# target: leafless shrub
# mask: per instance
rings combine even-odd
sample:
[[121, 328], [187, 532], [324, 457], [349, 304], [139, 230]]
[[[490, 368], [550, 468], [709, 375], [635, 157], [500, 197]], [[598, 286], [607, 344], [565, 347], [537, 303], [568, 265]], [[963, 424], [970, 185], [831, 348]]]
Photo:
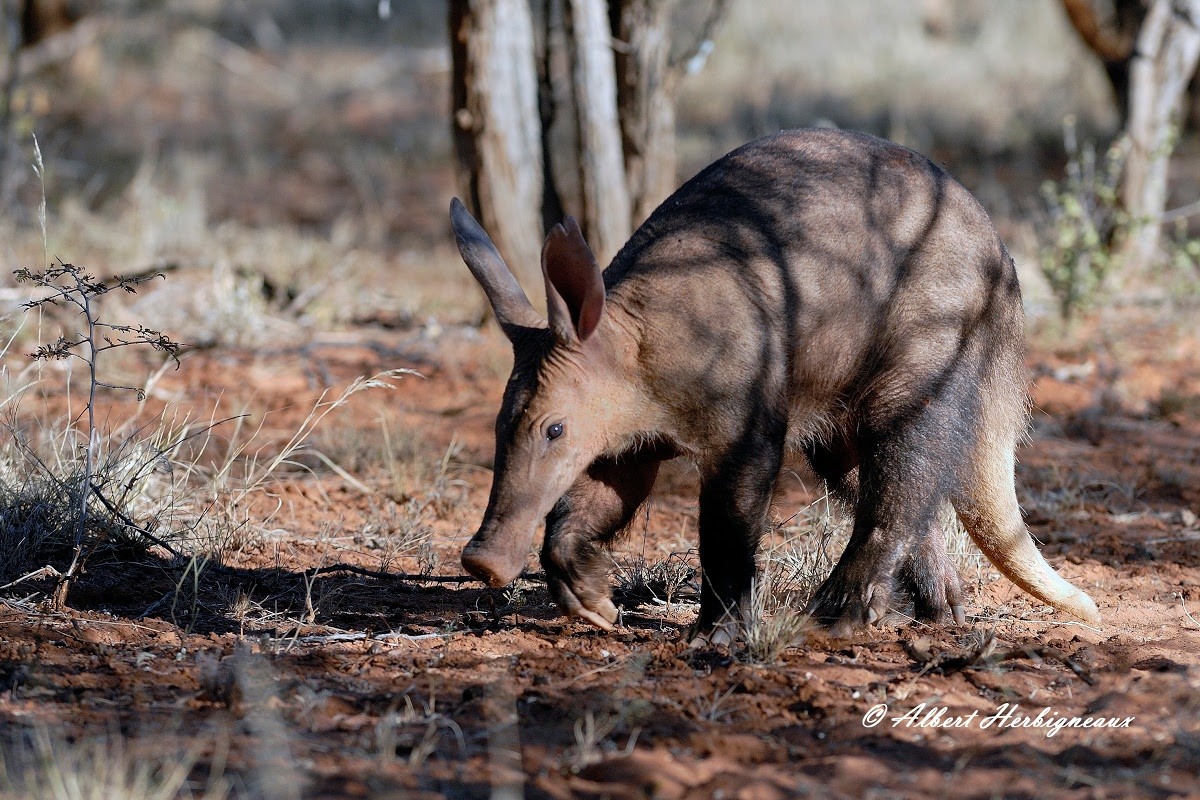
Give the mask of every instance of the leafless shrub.
[[802, 607], [831, 572], [848, 540], [850, 532], [849, 520], [839, 514], [830, 498], [826, 496], [818, 499], [798, 511], [778, 526], [777, 532], [779, 539], [766, 548], [763, 556], [764, 572], [769, 571], [771, 575], [770, 585], [775, 594], [786, 596]]
[[616, 582], [613, 591], [613, 599], [617, 604], [630, 608], [649, 603], [671, 605], [682, 600], [695, 601], [699, 594], [697, 579], [698, 571], [686, 553], [672, 553], [664, 559], [649, 562], [644, 556], [615, 560]]
[[737, 710], [739, 699], [734, 697], [741, 685], [735, 683], [724, 690], [714, 689], [711, 694], [696, 696], [691, 705], [691, 710], [697, 719], [703, 722], [716, 724], [728, 721]]

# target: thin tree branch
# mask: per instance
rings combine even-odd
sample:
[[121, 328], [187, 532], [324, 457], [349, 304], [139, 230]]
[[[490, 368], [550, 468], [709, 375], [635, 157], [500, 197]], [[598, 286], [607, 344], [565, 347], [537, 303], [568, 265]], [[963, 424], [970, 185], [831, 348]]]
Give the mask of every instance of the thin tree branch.
[[701, 26], [696, 38], [690, 47], [680, 52], [676, 57], [669, 60], [668, 69], [677, 75], [685, 71], [691, 61], [699, 55], [706, 42], [711, 42], [724, 16], [729, 4], [729, 0], [713, 0], [709, 12]]
[[1193, 202], [1171, 210], [1165, 211], [1161, 216], [1159, 220], [1160, 224], [1165, 224], [1170, 223], [1193, 216], [1200, 213], [1200, 199]]
[[99, 487], [93, 481], [90, 485], [92, 492], [107, 510], [116, 517], [125, 527], [133, 530], [154, 544], [165, 549], [175, 557], [181, 554], [169, 544], [135, 523], [106, 498]]

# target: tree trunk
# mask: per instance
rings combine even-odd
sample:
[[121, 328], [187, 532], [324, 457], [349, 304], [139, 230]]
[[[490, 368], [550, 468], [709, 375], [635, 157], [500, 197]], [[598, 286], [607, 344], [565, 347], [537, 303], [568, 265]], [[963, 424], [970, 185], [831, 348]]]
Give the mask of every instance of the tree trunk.
[[617, 52], [615, 64], [625, 167], [631, 206], [631, 225], [636, 228], [676, 188], [675, 103], [679, 72], [669, 65], [671, 42], [669, 30], [671, 4], [666, 0], [623, 0], [620, 4], [618, 38], [622, 43]]
[[453, 78], [452, 117], [460, 194], [488, 231], [510, 267], [527, 287], [540, 286], [542, 159], [532, 21], [527, 0], [451, 0], [450, 21]]
[[[602, 265], [613, 257], [635, 227], [676, 188], [675, 125], [676, 90], [684, 72], [697, 70], [712, 47], [712, 38], [729, 0], [709, 0], [695, 40], [672, 57], [672, 12], [681, 8], [679, 0], [538, 0], [539, 40], [535, 42], [528, 0], [450, 0], [452, 62], [453, 126], [462, 197], [489, 231], [518, 276], [535, 281], [542, 233], [566, 212], [579, 216], [585, 233]], [[614, 44], [614, 29], [622, 38]]]
[[[537, 62], [538, 104], [541, 128], [543, 187], [541, 210], [544, 234], [565, 217], [563, 201], [555, 170], [553, 131], [558, 112], [560, 94], [566, 104], [570, 104], [569, 78], [557, 79], [562, 68], [557, 61], [562, 58], [565, 45], [561, 38], [561, 3], [557, 0], [540, 0], [539, 13], [535, 16], [536, 28], [535, 46]], [[564, 93], [561, 87], [568, 87]]]
[[12, 116], [12, 106], [19, 77], [19, 51], [23, 38], [21, 10], [16, 0], [0, 0], [0, 23], [3, 27], [4, 61], [3, 67], [4, 73], [0, 89], [0, 169], [0, 202], [5, 208], [9, 205], [12, 182], [11, 177], [16, 173], [9, 161], [13, 150], [11, 138]]
[[1167, 169], [1170, 155], [1178, 136], [1183, 95], [1200, 57], [1200, 0], [1153, 0], [1139, 34], [1130, 67], [1130, 101], [1126, 131], [1130, 141], [1130, 152], [1126, 162], [1121, 191], [1122, 203], [1135, 224], [1122, 249], [1127, 268], [1136, 271], [1146, 267], [1154, 257], [1160, 238], [1160, 223], [1167, 197]]
[[[673, 12], [681, 8], [681, 0], [610, 0], [610, 14], [619, 39], [615, 63], [626, 172], [631, 202], [632, 226], [637, 228], [677, 187], [676, 126], [676, 103], [679, 84], [685, 74], [700, 69], [713, 47], [713, 38], [726, 12], [729, 0], [710, 0], [692, 41], [680, 49], [672, 38]], [[695, 7], [687, 9], [695, 14]]]
[[603, 0], [568, 0], [566, 5], [576, 111], [579, 134], [579, 166], [583, 203], [583, 229], [601, 265], [606, 265], [628, 238], [631, 231], [630, 200], [626, 184], [619, 124], [611, 29]]
[[1129, 111], [1130, 65], [1137, 37], [1145, 18], [1146, 8], [1143, 0], [1111, 0], [1107, 3], [1096, 0], [1060, 0], [1068, 17], [1079, 36], [1103, 63], [1111, 85], [1121, 118], [1126, 120]]

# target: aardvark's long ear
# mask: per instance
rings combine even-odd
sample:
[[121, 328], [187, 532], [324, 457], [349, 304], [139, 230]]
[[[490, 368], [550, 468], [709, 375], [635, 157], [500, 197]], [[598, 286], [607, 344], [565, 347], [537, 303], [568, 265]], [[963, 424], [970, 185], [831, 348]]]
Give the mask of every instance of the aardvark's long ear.
[[450, 210], [451, 221], [460, 254], [473, 275], [484, 290], [502, 328], [508, 337], [512, 340], [515, 328], [530, 328], [545, 327], [546, 323], [534, 308], [488, 235], [467, 210], [461, 201], [456, 197], [451, 201]]
[[551, 329], [561, 342], [585, 341], [595, 330], [603, 314], [605, 303], [605, 293], [601, 270], [585, 240], [575, 219], [569, 216], [549, 233], [543, 249], [542, 264], [546, 285], [548, 314]]

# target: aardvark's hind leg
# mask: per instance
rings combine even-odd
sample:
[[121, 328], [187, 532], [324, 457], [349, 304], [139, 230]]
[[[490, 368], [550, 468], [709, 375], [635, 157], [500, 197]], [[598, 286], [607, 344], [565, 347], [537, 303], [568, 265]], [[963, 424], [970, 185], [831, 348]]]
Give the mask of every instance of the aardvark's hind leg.
[[958, 418], [962, 410], [946, 399], [935, 399], [904, 415], [898, 415], [876, 432], [866, 432], [860, 440], [859, 488], [852, 537], [837, 565], [809, 603], [808, 611], [837, 635], [845, 635], [857, 628], [910, 612], [918, 619], [941, 621], [963, 618], [959, 578], [946, 553], [938, 516], [950, 490], [954, 487], [971, 430]]

